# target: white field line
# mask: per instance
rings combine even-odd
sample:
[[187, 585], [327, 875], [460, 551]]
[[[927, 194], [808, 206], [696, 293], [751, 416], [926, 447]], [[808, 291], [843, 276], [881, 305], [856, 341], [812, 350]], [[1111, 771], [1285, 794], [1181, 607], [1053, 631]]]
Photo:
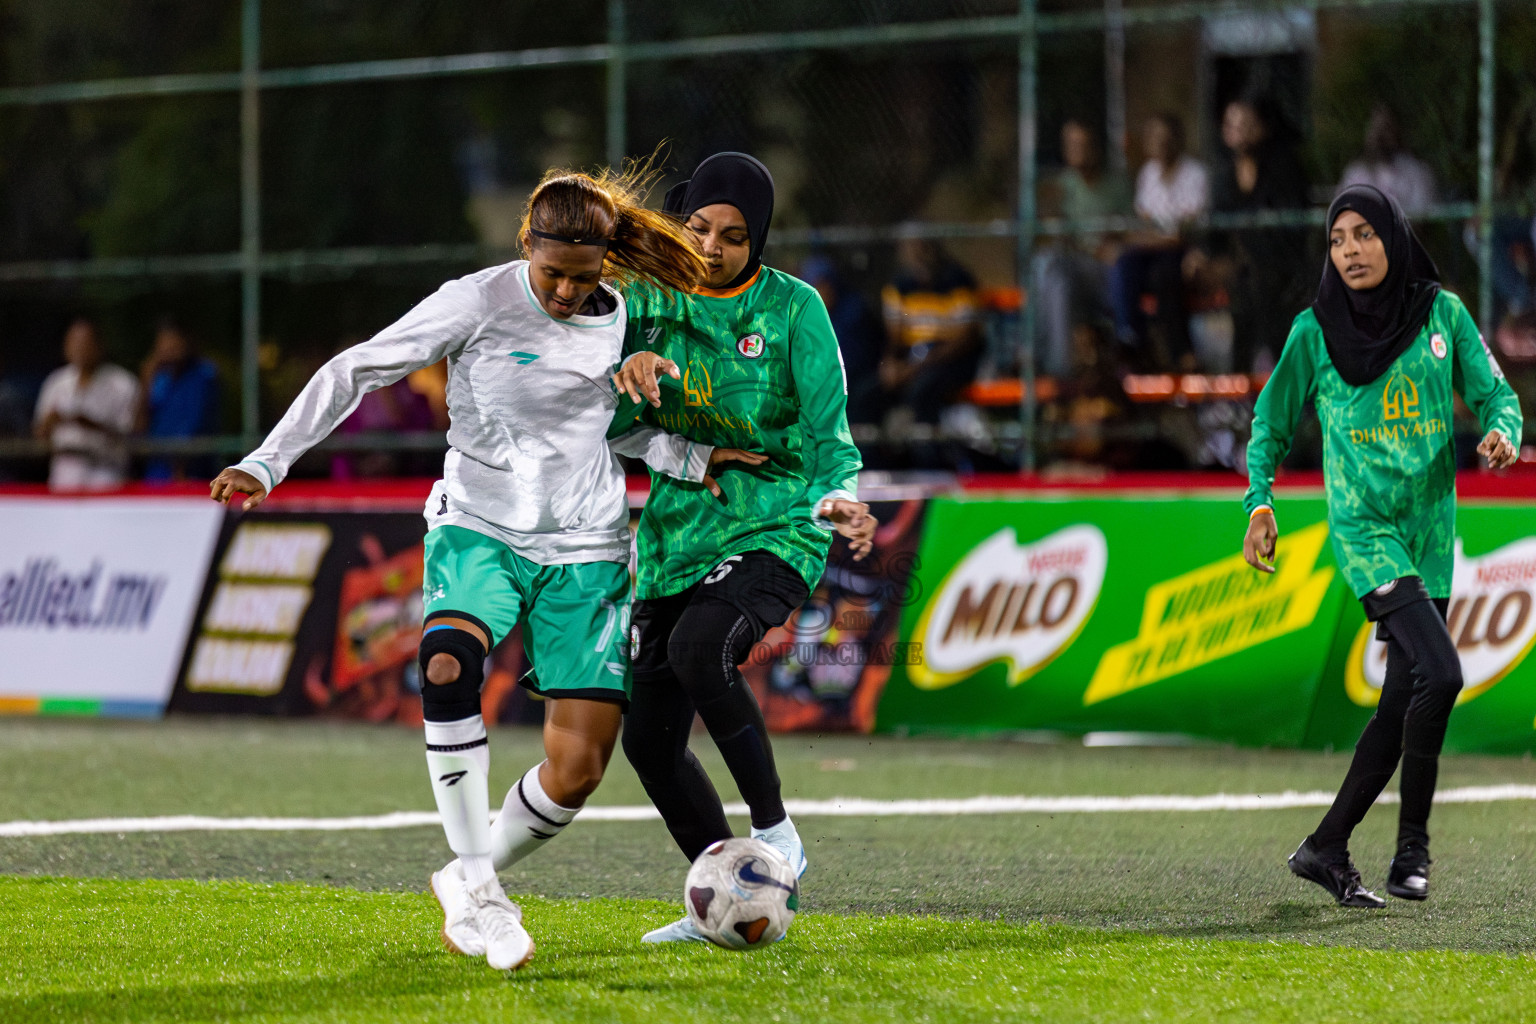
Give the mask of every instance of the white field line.
[[[784, 801], [789, 814], [798, 817], [859, 817], [1081, 813], [1242, 811], [1329, 806], [1334, 794], [1324, 791], [1286, 791], [1272, 794], [1150, 795], [1128, 796], [985, 796], [960, 799], [879, 800], [856, 798]], [[440, 825], [438, 813], [429, 811], [403, 811], [380, 815], [327, 818], [275, 817], [224, 817], [189, 815], [49, 821], [15, 821], [0, 823], [0, 838], [102, 833], [201, 831], [336, 831], [403, 828]], [[1438, 803], [1477, 803], [1536, 800], [1536, 786], [1510, 784], [1444, 789], [1435, 796]], [[660, 817], [654, 808], [647, 805], [588, 807], [581, 815], [582, 821], [641, 821]], [[746, 804], [726, 804], [728, 815], [747, 815]], [[1377, 803], [1397, 803], [1397, 794], [1385, 792]]]

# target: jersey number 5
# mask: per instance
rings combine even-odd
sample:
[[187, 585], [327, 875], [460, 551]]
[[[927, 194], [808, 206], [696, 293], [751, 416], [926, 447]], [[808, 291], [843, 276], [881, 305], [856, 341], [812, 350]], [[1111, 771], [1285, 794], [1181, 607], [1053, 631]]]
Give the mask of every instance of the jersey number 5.
[[735, 555], [727, 558], [705, 578], [704, 583], [709, 584], [717, 583], [724, 579], [733, 569], [733, 563], [739, 562], [743, 556]]

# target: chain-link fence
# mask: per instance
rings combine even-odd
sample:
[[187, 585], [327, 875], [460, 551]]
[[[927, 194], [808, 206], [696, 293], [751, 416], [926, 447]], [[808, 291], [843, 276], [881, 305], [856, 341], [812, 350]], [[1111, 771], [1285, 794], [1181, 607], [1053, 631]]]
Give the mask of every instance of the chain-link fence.
[[[522, 200], [544, 170], [664, 152], [670, 181], [712, 151], [746, 149], [770, 165], [779, 191], [768, 262], [825, 280], [881, 341], [881, 293], [929, 238], [974, 280], [981, 327], [968, 376], [937, 423], [909, 423], [882, 406], [858, 434], [872, 465], [1007, 468], [1080, 461], [1126, 466], [1231, 465], [1241, 456], [1242, 409], [1320, 271], [1323, 209], [1347, 170], [1411, 159], [1434, 183], [1411, 210], [1448, 286], [1465, 297], [1525, 390], [1520, 314], [1530, 312], [1530, 202], [1536, 122], [1536, 21], [1525, 4], [1487, 0], [1304, 0], [1286, 3], [1030, 0], [791, 0], [778, 4], [680, 4], [672, 0], [576, 0], [563, 6], [343, 0], [217, 0], [195, 5], [122, 5], [103, 0], [5, 0], [0, 14], [0, 374], [18, 406], [57, 359], [63, 328], [81, 310], [94, 314], [115, 360], [137, 366], [162, 315], [173, 313], [227, 382], [218, 430], [202, 438], [141, 440], [139, 453], [231, 455], [253, 445], [323, 358], [387, 324], [443, 279], [513, 255]], [[1197, 214], [1164, 231], [1135, 211], [1132, 182], [1158, 145], [1151, 123], [1159, 118], [1206, 169], [1209, 197]], [[394, 469], [411, 468], [411, 451], [440, 451], [441, 434], [361, 431], [340, 440], [342, 447], [395, 451]], [[0, 474], [39, 476], [42, 442], [0, 438]], [[1263, 137], [1255, 185], [1229, 123], [1235, 105], [1250, 111]]]

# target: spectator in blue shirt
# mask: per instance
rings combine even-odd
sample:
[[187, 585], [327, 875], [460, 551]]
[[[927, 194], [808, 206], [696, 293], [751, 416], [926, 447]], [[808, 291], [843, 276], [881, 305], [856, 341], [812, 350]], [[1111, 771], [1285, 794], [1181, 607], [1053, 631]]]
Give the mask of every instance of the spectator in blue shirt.
[[[187, 438], [216, 433], [218, 421], [219, 383], [217, 368], [210, 361], [196, 355], [184, 329], [174, 319], [164, 318], [159, 322], [153, 347], [141, 370], [141, 428], [151, 438]], [[206, 476], [211, 470], [202, 464], [208, 457], [194, 459], [157, 457], [149, 460], [145, 475], [147, 480], [171, 480]]]

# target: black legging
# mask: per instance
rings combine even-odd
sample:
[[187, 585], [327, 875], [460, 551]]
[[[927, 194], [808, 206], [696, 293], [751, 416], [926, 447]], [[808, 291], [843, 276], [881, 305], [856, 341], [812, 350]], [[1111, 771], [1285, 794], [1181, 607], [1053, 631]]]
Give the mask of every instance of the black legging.
[[1463, 684], [1461, 665], [1445, 622], [1447, 600], [1418, 600], [1387, 614], [1382, 620], [1389, 635], [1386, 675], [1377, 710], [1363, 731], [1339, 794], [1311, 838], [1316, 849], [1343, 853], [1353, 830], [1385, 787], [1401, 758], [1402, 768], [1398, 850], [1428, 846], [1427, 825], [1437, 781], [1438, 762], [1450, 714]]
[[737, 667], [768, 628], [725, 601], [693, 598], [689, 593], [647, 603], [661, 618], [646, 625], [666, 633], [666, 665], [636, 672], [622, 743], [626, 755], [684, 855], [692, 862], [709, 844], [732, 835], [715, 788], [687, 744], [695, 712], [702, 718], [750, 809], [753, 827], [769, 827], [785, 818], [778, 777], [764, 719], [752, 691]]

